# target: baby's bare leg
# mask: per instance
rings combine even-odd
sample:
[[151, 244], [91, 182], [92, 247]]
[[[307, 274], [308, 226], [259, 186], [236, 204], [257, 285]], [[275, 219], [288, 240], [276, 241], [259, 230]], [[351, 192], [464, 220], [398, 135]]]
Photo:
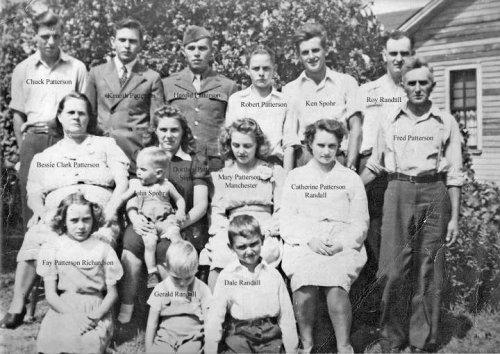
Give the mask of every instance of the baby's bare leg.
[[145, 246], [144, 255], [145, 262], [148, 272], [148, 273], [152, 273], [157, 272], [156, 261], [156, 252], [157, 238], [157, 234], [150, 233], [143, 237], [143, 241]]

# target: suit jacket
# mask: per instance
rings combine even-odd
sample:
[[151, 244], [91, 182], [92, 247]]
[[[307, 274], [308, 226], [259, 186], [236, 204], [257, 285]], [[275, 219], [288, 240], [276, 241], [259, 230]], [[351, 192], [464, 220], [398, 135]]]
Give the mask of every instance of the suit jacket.
[[236, 83], [210, 69], [207, 74], [202, 80], [201, 92], [197, 92], [193, 85], [193, 75], [188, 67], [162, 80], [164, 90], [166, 103], [175, 105], [181, 109], [186, 117], [200, 148], [206, 147], [208, 156], [211, 157], [220, 157], [218, 141], [222, 126], [224, 127], [227, 104], [229, 97], [238, 90]]
[[106, 135], [114, 138], [121, 149], [125, 152], [131, 163], [130, 171], [134, 173], [136, 168], [135, 161], [136, 154], [144, 145], [145, 140], [143, 134], [150, 126], [154, 111], [164, 104], [163, 89], [160, 76], [157, 72], [149, 69], [139, 62], [135, 64], [125, 85], [121, 88], [115, 62], [112, 60], [107, 63], [94, 67], [90, 71], [86, 94], [92, 105], [94, 115], [97, 119], [98, 128]]

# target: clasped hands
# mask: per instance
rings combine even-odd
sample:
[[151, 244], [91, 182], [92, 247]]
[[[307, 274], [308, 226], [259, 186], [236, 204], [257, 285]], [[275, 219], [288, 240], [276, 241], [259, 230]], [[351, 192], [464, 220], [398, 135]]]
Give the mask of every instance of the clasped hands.
[[80, 335], [82, 335], [96, 328], [100, 319], [99, 317], [94, 314], [88, 314], [80, 312], [73, 312], [72, 315], [79, 329], [80, 333]]
[[321, 255], [328, 256], [332, 256], [338, 252], [342, 251], [343, 247], [341, 243], [335, 240], [332, 240], [329, 238], [312, 237], [307, 244], [312, 251]]

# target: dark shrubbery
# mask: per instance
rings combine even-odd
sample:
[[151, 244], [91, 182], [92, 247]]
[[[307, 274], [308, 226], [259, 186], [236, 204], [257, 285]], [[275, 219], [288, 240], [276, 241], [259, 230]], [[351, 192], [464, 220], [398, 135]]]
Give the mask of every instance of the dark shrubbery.
[[499, 240], [500, 230], [500, 190], [496, 185], [474, 181], [464, 186], [462, 194], [460, 229], [460, 233], [456, 243], [451, 246], [447, 255], [447, 272], [449, 279], [449, 289], [446, 298], [450, 305], [461, 307], [469, 311], [478, 312], [490, 303], [499, 303], [497, 298], [500, 294], [494, 292], [500, 284], [500, 244]]

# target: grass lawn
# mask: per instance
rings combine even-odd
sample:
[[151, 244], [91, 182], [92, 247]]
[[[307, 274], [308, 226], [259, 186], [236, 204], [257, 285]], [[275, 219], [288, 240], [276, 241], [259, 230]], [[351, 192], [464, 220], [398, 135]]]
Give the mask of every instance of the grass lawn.
[[[489, 353], [500, 352], [500, 312], [485, 311], [476, 315], [455, 311], [454, 312], [444, 312], [442, 329], [444, 346], [438, 351], [442, 353]], [[46, 301], [42, 299], [37, 306], [34, 321], [24, 325], [15, 330], [0, 329], [0, 353], [34, 353], [36, 349], [36, 338], [41, 320], [48, 308]], [[358, 351], [362, 350], [366, 353], [380, 353], [380, 347], [377, 343], [378, 333], [377, 328], [364, 326], [352, 334], [352, 341]], [[136, 353], [144, 351], [144, 321], [137, 321], [139, 329], [121, 344], [116, 343], [108, 349], [108, 353]], [[13, 279], [13, 271], [0, 276], [0, 315], [3, 316], [7, 310], [12, 295]], [[332, 330], [327, 326], [320, 329], [323, 345], [318, 347], [318, 351], [325, 352], [330, 352], [334, 346]]]

